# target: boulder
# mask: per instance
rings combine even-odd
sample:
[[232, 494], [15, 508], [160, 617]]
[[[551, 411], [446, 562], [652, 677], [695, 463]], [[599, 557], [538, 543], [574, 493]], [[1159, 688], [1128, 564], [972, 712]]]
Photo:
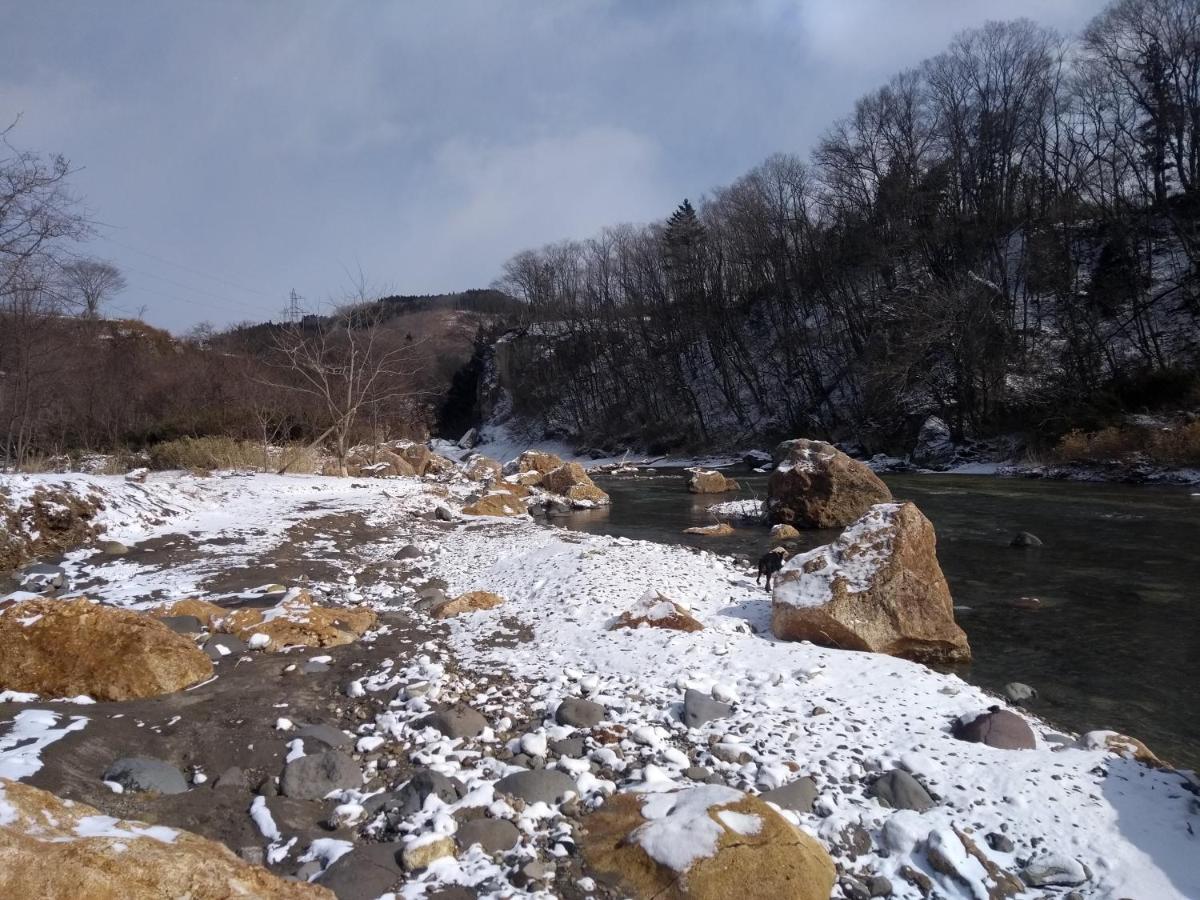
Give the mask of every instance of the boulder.
[[722, 522], [707, 526], [698, 526], [690, 527], [684, 530], [684, 534], [689, 534], [702, 536], [719, 537], [727, 536], [735, 533], [735, 529], [727, 523]]
[[954, 737], [964, 741], [982, 743], [995, 748], [1013, 750], [1036, 748], [1036, 740], [1033, 731], [1023, 717], [1008, 710], [994, 708], [989, 711], [970, 718], [965, 718], [957, 722], [952, 730]]
[[889, 489], [870, 468], [825, 442], [797, 439], [782, 443], [776, 450], [777, 466], [768, 479], [767, 511], [770, 522], [791, 524], [802, 527], [832, 528], [849, 525], [864, 515], [872, 505], [892, 500]]
[[161, 617], [192, 617], [198, 620], [207, 628], [212, 628], [214, 621], [222, 618], [228, 614], [229, 610], [203, 600], [189, 598], [173, 601], [155, 608], [151, 611]]
[[446, 619], [470, 612], [495, 608], [503, 603], [504, 599], [495, 593], [484, 591], [472, 591], [434, 605], [429, 612], [434, 619]]
[[592, 869], [619, 882], [623, 894], [667, 900], [723, 900], [730, 897], [829, 900], [837, 876], [832, 860], [818, 841], [793, 827], [785, 818], [761, 800], [725, 786], [699, 785], [676, 791], [644, 795], [617, 793], [584, 820], [584, 857]]
[[502, 471], [502, 465], [495, 460], [481, 454], [476, 453], [467, 458], [463, 471], [468, 479], [480, 481], [499, 478]]
[[418, 722], [420, 726], [431, 727], [453, 739], [477, 737], [487, 726], [487, 721], [478, 711], [464, 704], [460, 703], [436, 711]]
[[564, 496], [576, 505], [592, 506], [609, 504], [610, 500], [609, 496], [595, 484], [580, 464], [571, 462], [563, 464], [540, 476], [540, 486], [549, 492]]
[[867, 795], [876, 799], [884, 806], [895, 809], [914, 810], [920, 812], [926, 811], [936, 805], [934, 800], [927, 790], [909, 773], [900, 769], [893, 769], [880, 776], [867, 791]]
[[478, 843], [488, 854], [505, 853], [513, 849], [519, 841], [520, 835], [515, 825], [505, 819], [480, 818], [467, 821], [458, 828], [455, 837], [460, 848], [466, 850]]
[[799, 539], [801, 535], [799, 531], [791, 525], [782, 523], [773, 526], [770, 531], [770, 538], [772, 542], [782, 542]]
[[812, 812], [819, 793], [816, 783], [811, 777], [803, 776], [779, 787], [765, 792], [759, 795], [760, 800], [773, 803], [781, 808], [807, 814]]
[[284, 796], [301, 800], [321, 800], [334, 791], [361, 788], [363, 782], [360, 767], [351, 757], [340, 751], [331, 750], [296, 758], [286, 764], [280, 784], [280, 790]]
[[530, 769], [516, 772], [502, 778], [494, 784], [495, 793], [512, 796], [529, 803], [543, 802], [552, 805], [560, 803], [571, 793], [578, 794], [579, 789], [575, 781], [567, 773], [554, 769]]
[[456, 845], [453, 837], [431, 833], [426, 833], [423, 837], [406, 845], [401, 853], [402, 865], [406, 871], [415, 872], [427, 868], [437, 860], [454, 857], [456, 852]]
[[695, 469], [690, 471], [688, 482], [688, 490], [692, 493], [702, 494], [731, 492], [739, 489], [738, 483], [734, 480], [726, 478], [722, 473], [714, 470]]
[[333, 892], [338, 900], [373, 900], [388, 893], [403, 877], [399, 859], [400, 847], [395, 843], [358, 844], [348, 853], [341, 856], [318, 877], [320, 885]]
[[555, 454], [531, 449], [525, 451], [515, 460], [505, 466], [505, 474], [511, 474], [529, 472], [536, 472], [543, 476], [563, 465], [564, 461]]
[[611, 625], [610, 629], [623, 628], [638, 628], [642, 625], [679, 631], [692, 632], [703, 630], [703, 625], [690, 615], [687, 609], [655, 589], [645, 593], [633, 608], [625, 612]]
[[884, 653], [924, 662], [959, 663], [970, 660], [970, 650], [965, 633], [954, 621], [952, 599], [936, 558], [936, 537], [932, 526], [913, 503], [876, 505], [832, 543], [792, 558], [777, 574], [773, 588], [772, 627], [777, 638], [788, 640], [808, 640], [824, 646]]
[[262, 867], [245, 862], [220, 843], [177, 829], [114, 819], [83, 803], [66, 801], [27, 785], [0, 778], [0, 847], [0, 898], [86, 898], [90, 900], [157, 900], [180, 897], [192, 900], [224, 900], [231, 897], [252, 897], [261, 900], [334, 900], [334, 895], [323, 887], [280, 879]]
[[467, 515], [476, 516], [519, 516], [528, 515], [528, 510], [523, 502], [507, 490], [496, 490], [488, 493], [474, 502], [463, 507], [462, 512]]
[[589, 728], [598, 725], [604, 718], [607, 710], [600, 704], [583, 698], [571, 697], [563, 700], [555, 711], [555, 720], [558, 724], [578, 728]]
[[265, 649], [277, 651], [289, 646], [329, 647], [347, 644], [360, 637], [376, 623], [376, 613], [367, 608], [320, 607], [305, 590], [292, 590], [273, 607], [264, 608], [244, 607], [227, 612], [217, 627], [249, 642], [254, 634], [265, 634], [269, 640]]
[[682, 718], [685, 725], [690, 728], [698, 728], [709, 722], [729, 716], [732, 711], [732, 705], [715, 699], [708, 695], [694, 689], [686, 689], [684, 696]]
[[395, 448], [394, 453], [404, 460], [413, 470], [416, 475], [423, 475], [428, 471], [433, 455], [426, 445], [413, 443], [405, 446]]
[[45, 698], [88, 696], [96, 700], [115, 701], [155, 696], [175, 692], [212, 676], [212, 662], [189, 638], [175, 633], [152, 615], [95, 604], [83, 598], [70, 600], [28, 600], [0, 610], [0, 689], [30, 692]]
[[164, 761], [146, 757], [126, 757], [114, 761], [103, 774], [103, 780], [120, 784], [127, 792], [150, 792], [162, 794], [178, 794], [188, 791], [188, 784], [182, 773], [174, 766]]
[[478, 430], [473, 427], [467, 430], [462, 436], [457, 443], [458, 447], [465, 450], [469, 450], [478, 445], [480, 438]]
[[940, 469], [947, 467], [955, 458], [956, 448], [951, 438], [950, 429], [943, 420], [935, 416], [928, 416], [921, 425], [911, 457], [912, 463], [923, 468]]

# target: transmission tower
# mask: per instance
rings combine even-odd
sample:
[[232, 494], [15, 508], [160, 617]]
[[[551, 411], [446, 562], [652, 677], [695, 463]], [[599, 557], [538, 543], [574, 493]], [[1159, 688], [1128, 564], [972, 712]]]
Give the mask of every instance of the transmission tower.
[[300, 303], [304, 298], [299, 295], [294, 288], [290, 291], [289, 298], [289, 303], [284, 312], [288, 322], [293, 324], [299, 321], [301, 317], [301, 310]]

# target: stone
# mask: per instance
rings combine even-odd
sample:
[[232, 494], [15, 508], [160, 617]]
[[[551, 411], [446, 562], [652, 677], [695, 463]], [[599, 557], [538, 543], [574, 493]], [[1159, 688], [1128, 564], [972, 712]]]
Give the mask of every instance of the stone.
[[240, 768], [236, 766], [232, 766], [227, 768], [217, 776], [213, 783], [213, 789], [226, 789], [249, 790], [249, 781], [245, 772]]
[[244, 607], [230, 611], [220, 622], [220, 629], [248, 641], [256, 634], [265, 634], [268, 640], [265, 650], [278, 651], [290, 646], [315, 647], [331, 647], [351, 643], [375, 625], [377, 617], [373, 610], [366, 608], [327, 607], [318, 605], [307, 591], [296, 590], [287, 593], [275, 606], [266, 608]]
[[405, 818], [421, 810], [429, 796], [435, 796], [444, 803], [451, 804], [462, 798], [466, 792], [461, 782], [430, 769], [420, 769], [400, 788], [392, 796], [392, 800], [384, 805], [384, 809], [397, 811], [400, 818]]
[[1012, 682], [1005, 685], [1003, 689], [1004, 696], [1012, 703], [1022, 703], [1037, 697], [1037, 691], [1024, 683]]
[[187, 635], [196, 635], [202, 633], [205, 629], [204, 624], [197, 618], [193, 616], [163, 616], [158, 619], [176, 634]]
[[610, 626], [610, 630], [620, 628], [636, 628], [646, 626], [688, 632], [703, 630], [703, 625], [691, 616], [687, 609], [660, 592], [652, 590], [645, 593], [631, 610], [625, 612]]
[[945, 422], [936, 416], [929, 416], [922, 424], [918, 433], [915, 446], [910, 457], [913, 464], [922, 468], [935, 469], [944, 469], [955, 459], [956, 448], [951, 437], [951, 431]]
[[1030, 726], [1022, 716], [1008, 710], [994, 708], [990, 711], [979, 714], [971, 719], [957, 721], [952, 730], [953, 736], [960, 740], [984, 744], [991, 747], [1009, 750], [1036, 749], [1036, 739]]
[[113, 557], [120, 557], [129, 554], [129, 547], [122, 543], [117, 541], [107, 541], [100, 544], [99, 549], [103, 555]]
[[997, 852], [1006, 853], [1010, 853], [1014, 851], [1015, 845], [1013, 841], [1006, 835], [996, 832], [989, 832], [985, 837], [986, 842], [991, 849]]
[[304, 663], [301, 669], [302, 674], [319, 674], [329, 671], [330, 668], [328, 664], [314, 660], [309, 660]]
[[800, 539], [801, 535], [799, 531], [791, 525], [782, 523], [773, 526], [770, 531], [770, 538], [772, 542], [783, 542]]
[[212, 676], [212, 661], [186, 637], [175, 633], [152, 615], [92, 603], [79, 597], [71, 600], [26, 600], [0, 610], [0, 689], [30, 692], [46, 699], [86, 695], [98, 701], [118, 701], [155, 696], [175, 692]]
[[401, 854], [402, 865], [406, 871], [413, 872], [423, 870], [437, 860], [456, 856], [456, 845], [453, 837], [441, 835], [430, 840], [411, 843], [405, 846]]
[[709, 769], [702, 766], [691, 766], [683, 770], [684, 776], [693, 781], [703, 782], [710, 778], [712, 774]]
[[968, 892], [974, 892], [975, 885], [979, 884], [978, 871], [981, 867], [986, 875], [988, 900], [1005, 900], [1023, 893], [1024, 887], [1016, 876], [998, 866], [976, 846], [970, 837], [958, 827], [933, 829], [924, 843], [925, 855], [932, 868], [957, 883]]
[[476, 481], [484, 481], [497, 478], [501, 475], [502, 467], [500, 463], [495, 460], [481, 454], [476, 453], [467, 458], [463, 471], [468, 479]]
[[421, 549], [412, 544], [408, 544], [401, 548], [393, 557], [398, 560], [411, 560], [421, 558], [425, 555]]
[[530, 472], [535, 472], [543, 476], [564, 465], [564, 461], [555, 454], [536, 450], [526, 450], [514, 461], [504, 467], [505, 474], [516, 474]]
[[262, 867], [245, 862], [220, 843], [177, 829], [112, 819], [80, 801], [68, 802], [28, 785], [0, 778], [0, 806], [7, 814], [0, 821], [0, 898], [86, 898], [90, 900], [157, 900], [186, 897], [190, 900], [226, 900], [232, 896], [261, 900], [333, 900], [334, 895], [323, 887], [281, 879]]
[[478, 818], [462, 823], [455, 835], [458, 845], [462, 850], [466, 850], [475, 844], [479, 844], [485, 852], [490, 854], [503, 853], [513, 849], [519, 841], [519, 832], [515, 825], [505, 819]]
[[475, 738], [487, 727], [487, 721], [479, 712], [464, 704], [459, 703], [434, 712], [419, 721], [420, 725], [434, 728], [451, 739]]
[[1043, 546], [1043, 541], [1031, 533], [1024, 531], [1017, 533], [1010, 542], [1010, 546], [1016, 548], [1034, 548]]
[[1111, 731], [1095, 731], [1084, 734], [1080, 740], [1081, 745], [1092, 750], [1106, 750], [1126, 758], [1131, 758], [1152, 768], [1171, 769], [1170, 764], [1162, 760], [1139, 739]]
[[297, 729], [292, 736], [304, 740], [307, 748], [311, 741], [332, 750], [344, 750], [349, 751], [354, 745], [354, 739], [338, 728], [319, 723], [305, 725]]
[[739, 490], [738, 482], [727, 478], [721, 473], [714, 470], [692, 469], [688, 479], [688, 489], [690, 493], [704, 494], [729, 492]]
[[684, 695], [682, 721], [690, 728], [699, 728], [708, 722], [730, 716], [733, 705], [713, 699], [710, 695], [691, 689], [686, 689]]
[[218, 661], [226, 657], [236, 658], [248, 651], [248, 646], [246, 642], [233, 635], [212, 635], [204, 644], [203, 649], [205, 654], [213, 661]]
[[573, 697], [568, 697], [561, 702], [555, 712], [555, 720], [558, 724], [578, 728], [590, 728], [599, 724], [604, 718], [606, 714], [605, 708], [600, 704], [583, 698]]
[[798, 439], [781, 443], [774, 452], [778, 463], [768, 480], [767, 514], [770, 521], [803, 527], [830, 528], [849, 525], [863, 516], [873, 505], [890, 501], [892, 493], [869, 467], [824, 442]]
[[430, 615], [436, 619], [444, 619], [458, 616], [470, 612], [492, 609], [503, 604], [504, 598], [494, 593], [486, 591], [474, 591], [462, 594], [455, 598], [438, 603], [430, 609]]
[[1031, 859], [1021, 872], [1021, 879], [1031, 886], [1040, 887], [1054, 886], [1059, 887], [1074, 887], [1083, 884], [1090, 879], [1087, 870], [1077, 859], [1060, 853], [1046, 852]]
[[684, 529], [684, 533], [701, 536], [720, 537], [731, 535], [735, 533], [735, 529], [728, 523], [723, 522], [705, 526], [695, 526]]
[[773, 803], [781, 808], [803, 813], [811, 813], [819, 793], [816, 783], [812, 778], [805, 776], [759, 795], [760, 800]]
[[873, 875], [868, 878], [867, 883], [868, 890], [871, 897], [885, 897], [890, 896], [893, 892], [893, 887], [891, 881], [883, 875]]
[[103, 780], [118, 783], [128, 792], [150, 792], [162, 794], [178, 794], [188, 791], [188, 784], [182, 773], [174, 766], [161, 760], [145, 757], [126, 757], [114, 761], [103, 774]]
[[318, 879], [318, 883], [332, 892], [340, 900], [372, 900], [391, 891], [394, 885], [404, 877], [399, 858], [400, 845], [395, 843], [357, 844], [352, 850], [335, 861]]
[[507, 517], [528, 515], [528, 509], [521, 499], [506, 491], [491, 491], [474, 502], [464, 506], [461, 511], [466, 515], [477, 516]]
[[35, 563], [25, 567], [18, 572], [16, 578], [20, 589], [33, 592], [63, 588], [67, 582], [66, 571], [62, 566], [40, 563]]
[[884, 806], [895, 809], [913, 810], [923, 812], [934, 807], [936, 803], [925, 787], [906, 771], [899, 769], [892, 769], [879, 777], [867, 791], [867, 796], [875, 798]]
[[330, 750], [320, 753], [312, 754], [294, 759], [285, 765], [280, 785], [281, 793], [287, 797], [303, 800], [321, 800], [333, 791], [362, 788], [363, 778], [358, 763], [341, 751]]
[[573, 737], [571, 738], [553, 740], [548, 743], [548, 749], [553, 753], [559, 756], [571, 758], [581, 758], [586, 751], [586, 741], [581, 737]]
[[564, 772], [553, 769], [533, 769], [516, 772], [498, 780], [494, 786], [495, 793], [510, 795], [530, 803], [544, 802], [550, 805], [556, 805], [566, 799], [569, 794], [578, 794], [578, 787], [573, 779]]
[[970, 661], [970, 648], [965, 634], [954, 620], [953, 603], [936, 555], [936, 536], [932, 525], [912, 503], [876, 505], [832, 543], [791, 558], [776, 576], [772, 593], [772, 630], [782, 640], [808, 640], [824, 646], [889, 654], [927, 663], [952, 664]]
[[577, 463], [566, 463], [544, 474], [540, 483], [542, 488], [553, 493], [565, 496], [571, 500], [583, 500], [602, 505], [610, 502], [609, 496], [595, 485], [582, 466]]
[[467, 430], [457, 442], [457, 446], [462, 449], [467, 450], [472, 449], [479, 444], [480, 436], [478, 430], [473, 427]]
[[[697, 785], [673, 792], [645, 795], [618, 793], [584, 820], [583, 852], [590, 869], [615, 881], [622, 895], [670, 900], [723, 900], [734, 897], [787, 898], [791, 900], [829, 900], [836, 878], [834, 863], [818, 841], [797, 829], [762, 800], [723, 786]], [[686, 844], [673, 835], [688, 834]]]

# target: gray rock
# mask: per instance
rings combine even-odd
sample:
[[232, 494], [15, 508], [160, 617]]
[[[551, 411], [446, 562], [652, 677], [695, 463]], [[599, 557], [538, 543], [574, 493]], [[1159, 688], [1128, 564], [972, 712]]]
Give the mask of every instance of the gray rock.
[[213, 781], [213, 789], [232, 789], [249, 790], [249, 782], [245, 772], [240, 767], [232, 766], [225, 770]]
[[322, 871], [322, 864], [316, 860], [310, 860], [297, 868], [293, 875], [295, 879], [306, 882]]
[[325, 724], [308, 724], [294, 731], [294, 737], [304, 740], [307, 746], [310, 740], [330, 749], [337, 750], [348, 750], [354, 745], [354, 739], [346, 734], [341, 730]]
[[560, 756], [575, 758], [579, 758], [584, 755], [586, 748], [584, 737], [573, 737], [568, 739], [553, 740], [548, 742], [548, 746], [550, 751]]
[[980, 714], [970, 721], [956, 723], [952, 730], [953, 736], [963, 741], [982, 743], [995, 748], [1015, 750], [1036, 748], [1036, 739], [1028, 723], [1019, 715], [1008, 710], [994, 708], [989, 712]]
[[867, 885], [871, 897], [883, 897], [890, 896], [893, 892], [893, 886], [889, 879], [880, 875], [874, 875], [868, 878]]
[[222, 634], [212, 636], [204, 645], [204, 651], [212, 660], [217, 661], [229, 657], [237, 657], [249, 650], [246, 643], [236, 636]]
[[885, 773], [874, 782], [867, 791], [867, 795], [876, 799], [883, 805], [895, 809], [913, 810], [922, 812], [934, 807], [936, 803], [926, 789], [909, 773], [899, 769], [894, 769]]
[[816, 799], [819, 793], [816, 784], [811, 777], [804, 776], [760, 795], [760, 799], [773, 803], [782, 808], [804, 813], [811, 813]]
[[470, 450], [477, 446], [480, 441], [480, 436], [478, 430], [473, 427], [462, 435], [457, 443], [458, 447], [465, 450]]
[[364, 802], [364, 808], [370, 817], [382, 811], [393, 826], [421, 810], [429, 796], [435, 796], [445, 803], [454, 803], [465, 795], [465, 787], [459, 780], [448, 777], [429, 769], [420, 769], [408, 781], [396, 791], [371, 797]]
[[453, 511], [448, 507], [443, 504], [438, 504], [434, 511], [435, 518], [439, 521], [449, 522], [453, 521], [455, 517]]
[[557, 724], [581, 728], [589, 728], [599, 724], [604, 718], [606, 711], [602, 705], [582, 698], [571, 697], [562, 701], [556, 710], [555, 717]]
[[511, 822], [502, 819], [480, 818], [463, 823], [459, 828], [455, 836], [460, 848], [466, 850], [478, 842], [488, 854], [504, 853], [514, 848], [519, 840], [519, 831]]
[[849, 875], [844, 875], [839, 879], [839, 884], [846, 900], [870, 900], [870, 891], [866, 884], [853, 876]]
[[570, 793], [578, 793], [578, 787], [573, 779], [564, 772], [550, 769], [527, 770], [508, 775], [500, 779], [494, 786], [496, 793], [512, 795], [529, 803], [542, 802], [552, 805], [559, 803]]
[[286, 764], [281, 781], [281, 793], [290, 798], [306, 800], [323, 800], [330, 792], [362, 787], [362, 773], [357, 763], [343, 752], [331, 750], [322, 753], [298, 758]]
[[955, 456], [956, 449], [951, 437], [950, 429], [943, 420], [935, 416], [929, 416], [921, 425], [911, 459], [915, 465], [927, 468], [944, 468], [952, 462]]
[[1024, 531], [1017, 533], [1010, 542], [1010, 546], [1016, 548], [1030, 548], [1043, 546], [1043, 541], [1031, 533]]
[[422, 558], [425, 554], [421, 549], [412, 544], [408, 544], [395, 553], [394, 558], [398, 560], [408, 560]]
[[692, 766], [687, 768], [683, 772], [684, 776], [694, 781], [702, 782], [707, 780], [712, 774], [708, 769], [702, 766]]
[[477, 737], [487, 726], [487, 721], [479, 712], [464, 704], [460, 703], [437, 711], [419, 720], [419, 724], [428, 727], [432, 727], [452, 739]]
[[188, 788], [187, 781], [179, 770], [172, 765], [163, 761], [146, 757], [125, 757], [117, 760], [110, 765], [103, 775], [103, 780], [118, 783], [128, 792], [153, 792], [161, 794], [177, 794], [186, 792]]
[[1003, 689], [1004, 696], [1012, 703], [1022, 703], [1037, 697], [1037, 691], [1024, 683], [1012, 682], [1005, 685]]
[[392, 887], [403, 878], [403, 874], [399, 860], [400, 845], [396, 843], [374, 843], [356, 846], [351, 852], [344, 855], [326, 870], [316, 883], [332, 891], [339, 900], [372, 900], [391, 891]]
[[996, 852], [1011, 853], [1015, 848], [1014, 842], [1006, 835], [996, 832], [991, 832], [985, 835], [985, 839], [989, 847]]
[[1056, 853], [1045, 853], [1030, 860], [1020, 874], [1022, 879], [1031, 886], [1038, 887], [1052, 886], [1059, 887], [1073, 887], [1081, 885], [1090, 879], [1090, 874], [1085, 866], [1074, 858]]
[[684, 724], [691, 728], [698, 728], [710, 721], [726, 717], [732, 712], [731, 704], [715, 700], [710, 696], [695, 690], [689, 689], [685, 691], [682, 717]]
[[173, 632], [184, 635], [195, 635], [204, 632], [205, 628], [203, 624], [197, 617], [188, 615], [168, 616], [159, 617], [159, 621], [168, 627]]
[[21, 590], [34, 591], [49, 589], [58, 589], [64, 587], [67, 582], [66, 570], [62, 566], [40, 563], [35, 563], [22, 568], [16, 576]]
[[309, 660], [304, 663], [301, 669], [303, 674], [319, 674], [329, 671], [329, 665], [325, 663]]

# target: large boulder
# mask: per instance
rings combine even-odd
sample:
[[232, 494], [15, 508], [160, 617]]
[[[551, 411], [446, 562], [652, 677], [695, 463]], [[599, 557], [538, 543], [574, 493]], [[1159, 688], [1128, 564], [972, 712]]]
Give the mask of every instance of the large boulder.
[[714, 470], [692, 469], [688, 482], [688, 490], [693, 493], [705, 494], [710, 493], [723, 493], [739, 490], [739, 485], [735, 480], [727, 478], [721, 473]]
[[595, 484], [581, 465], [577, 463], [564, 463], [541, 476], [540, 486], [549, 492], [561, 495], [578, 504], [591, 505], [602, 505], [610, 502], [609, 496]]
[[934, 469], [944, 468], [954, 461], [956, 449], [951, 437], [950, 429], [943, 420], [935, 416], [929, 416], [922, 424], [919, 430], [915, 446], [911, 454], [911, 461], [917, 466]]
[[767, 513], [771, 523], [784, 523], [804, 527], [829, 528], [846, 526], [863, 516], [872, 505], [892, 500], [892, 496], [888, 488], [870, 468], [825, 442], [797, 439], [782, 443], [776, 449], [777, 466], [768, 479]]
[[504, 468], [504, 474], [515, 474], [531, 472], [535, 472], [543, 476], [563, 465], [564, 461], [555, 454], [536, 450], [525, 450], [517, 459], [506, 464]]
[[933, 527], [913, 503], [875, 505], [834, 542], [792, 558], [777, 575], [773, 592], [773, 632], [783, 640], [807, 640], [826, 646], [891, 654], [923, 662], [958, 663], [971, 659], [967, 637], [954, 620], [951, 595], [936, 558], [936, 538]]
[[832, 860], [818, 841], [792, 826], [766, 802], [725, 786], [701, 785], [676, 791], [641, 795], [628, 793], [617, 794], [584, 820], [583, 856], [592, 869], [619, 882], [623, 893], [633, 897], [667, 900], [722, 900], [733, 897], [761, 900], [786, 897], [790, 900], [828, 900], [837, 877]]
[[970, 718], [965, 717], [954, 724], [951, 731], [955, 738], [965, 741], [984, 744], [999, 749], [1013, 750], [1026, 749], [1036, 749], [1036, 738], [1029, 724], [1022, 716], [1009, 710], [994, 708]]
[[463, 515], [482, 516], [507, 517], [528, 515], [528, 510], [522, 499], [518, 497], [509, 489], [490, 491], [472, 503], [465, 505], [462, 509]]
[[220, 629], [247, 641], [257, 634], [265, 634], [269, 640], [264, 649], [276, 651], [289, 646], [328, 647], [348, 644], [360, 637], [376, 623], [375, 611], [364, 608], [323, 607], [318, 605], [305, 590], [292, 590], [276, 606], [264, 608], [245, 607], [230, 611], [219, 623]]
[[476, 453], [470, 456], [465, 463], [463, 470], [468, 479], [480, 481], [496, 479], [501, 475], [502, 467], [500, 463], [493, 459], [484, 455]]
[[79, 597], [71, 600], [38, 599], [21, 602], [0, 610], [0, 689], [30, 692], [48, 698], [87, 695], [97, 700], [116, 701], [154, 696], [177, 691], [212, 676], [212, 662], [190, 639], [175, 632], [151, 615], [100, 605]]
[[0, 779], [0, 898], [24, 898], [108, 900], [156, 900], [187, 897], [191, 900], [224, 900], [233, 896], [263, 900], [333, 900], [334, 895], [320, 886], [284, 880], [257, 866], [244, 862], [222, 844], [173, 828], [113, 819], [82, 803], [65, 801], [26, 784]]

